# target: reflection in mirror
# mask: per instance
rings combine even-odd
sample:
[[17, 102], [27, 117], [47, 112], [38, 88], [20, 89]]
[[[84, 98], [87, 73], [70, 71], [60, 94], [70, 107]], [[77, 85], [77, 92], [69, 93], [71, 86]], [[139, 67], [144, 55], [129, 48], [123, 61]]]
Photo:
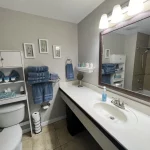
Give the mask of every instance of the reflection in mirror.
[[101, 82], [114, 86], [122, 88], [136, 92], [150, 96], [150, 18], [148, 18], [130, 25], [112, 32], [104, 35], [102, 37], [103, 50], [102, 55], [102, 80]]

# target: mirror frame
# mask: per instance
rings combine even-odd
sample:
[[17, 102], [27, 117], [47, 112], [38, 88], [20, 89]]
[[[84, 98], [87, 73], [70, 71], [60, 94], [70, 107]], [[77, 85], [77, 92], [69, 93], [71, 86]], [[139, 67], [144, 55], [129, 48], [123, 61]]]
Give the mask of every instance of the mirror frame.
[[120, 23], [117, 25], [111, 28], [109, 28], [100, 32], [99, 37], [99, 78], [98, 82], [99, 80], [99, 85], [101, 86], [105, 86], [110, 89], [114, 90], [118, 92], [120, 92], [124, 94], [126, 94], [133, 97], [143, 100], [147, 102], [150, 102], [150, 96], [145, 95], [135, 92], [134, 92], [130, 90], [117, 87], [107, 84], [101, 82], [102, 80], [102, 58], [103, 44], [101, 43], [103, 43], [102, 39], [103, 41], [103, 36], [114, 31], [122, 28], [135, 23], [143, 20], [147, 18], [150, 18], [150, 11], [146, 11], [146, 12], [141, 13], [130, 19]]

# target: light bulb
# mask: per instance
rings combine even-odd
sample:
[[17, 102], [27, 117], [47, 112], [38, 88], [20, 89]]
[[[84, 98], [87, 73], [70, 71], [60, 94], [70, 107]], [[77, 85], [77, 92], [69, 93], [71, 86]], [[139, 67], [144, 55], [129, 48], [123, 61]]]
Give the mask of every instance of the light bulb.
[[131, 16], [135, 15], [141, 12], [141, 10], [142, 12], [144, 8], [144, 4], [143, 0], [130, 0], [128, 10], [128, 15]]
[[104, 29], [108, 28], [108, 18], [107, 14], [103, 14], [101, 17], [100, 21], [99, 26], [100, 29]]
[[115, 5], [117, 6], [114, 6], [112, 14], [111, 22], [113, 23], [117, 23], [121, 21], [123, 18], [122, 10], [120, 5]]

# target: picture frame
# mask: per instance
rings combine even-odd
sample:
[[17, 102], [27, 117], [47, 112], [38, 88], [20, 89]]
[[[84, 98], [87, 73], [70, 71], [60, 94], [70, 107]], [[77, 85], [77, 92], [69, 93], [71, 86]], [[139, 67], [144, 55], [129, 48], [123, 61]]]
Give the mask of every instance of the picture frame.
[[37, 40], [39, 41], [39, 49], [40, 53], [45, 54], [49, 53], [48, 40], [49, 39], [41, 39]]
[[109, 59], [110, 57], [110, 49], [105, 49], [105, 59]]
[[25, 58], [32, 59], [36, 58], [35, 57], [35, 51], [34, 44], [32, 43], [23, 43], [24, 50]]
[[53, 48], [53, 55], [54, 59], [60, 59], [61, 57], [61, 46], [57, 45], [53, 45], [52, 50]]

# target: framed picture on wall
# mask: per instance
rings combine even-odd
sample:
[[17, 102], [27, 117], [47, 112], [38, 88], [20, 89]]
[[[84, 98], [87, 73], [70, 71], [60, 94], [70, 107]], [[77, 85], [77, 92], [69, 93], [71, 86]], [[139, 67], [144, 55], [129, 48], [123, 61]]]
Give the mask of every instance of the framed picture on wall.
[[56, 59], [60, 59], [61, 57], [61, 46], [55, 45], [53, 45], [53, 57]]
[[110, 57], [110, 49], [105, 49], [105, 59], [109, 59]]
[[24, 46], [24, 50], [25, 58], [35, 58], [35, 54], [34, 45], [33, 43], [24, 43], [23, 46]]
[[48, 40], [46, 39], [39, 39], [39, 47], [40, 53], [46, 54], [44, 53], [49, 53], [48, 42]]

